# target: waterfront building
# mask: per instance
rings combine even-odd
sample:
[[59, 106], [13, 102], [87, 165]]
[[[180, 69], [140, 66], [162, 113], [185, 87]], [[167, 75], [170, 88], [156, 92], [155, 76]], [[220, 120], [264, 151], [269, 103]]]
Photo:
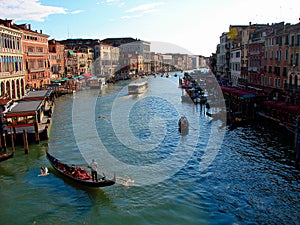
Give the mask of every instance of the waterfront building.
[[[137, 39], [133, 41], [119, 45], [120, 51], [120, 55], [123, 56], [131, 56], [137, 59], [137, 73], [150, 73], [151, 71], [150, 46], [150, 42], [139, 40], [141, 39]], [[120, 61], [121, 65], [123, 64], [124, 58], [120, 57]]]
[[228, 42], [228, 38], [227, 33], [229, 32], [223, 32], [221, 36], [220, 37], [220, 42], [217, 47], [216, 58], [216, 76], [219, 77], [219, 78], [223, 84], [227, 84], [230, 80], [229, 66], [230, 52], [230, 43]]
[[121, 45], [126, 44], [137, 41], [138, 40], [130, 37], [123, 37], [119, 38], [107, 38], [100, 41], [103, 43], [109, 44], [115, 47], [119, 47]]
[[[177, 68], [179, 69], [177, 70], [185, 70], [192, 69], [193, 67], [193, 57], [194, 59], [197, 57], [193, 56], [190, 56], [186, 54], [178, 54], [180, 53], [174, 54], [174, 53], [172, 54], [170, 53], [165, 56], [167, 57], [164, 57], [164, 63], [168, 64], [169, 62], [169, 57], [168, 55], [172, 56], [172, 61], [171, 65]], [[167, 69], [170, 70], [168, 71], [172, 70], [172, 67], [171, 67]], [[196, 60], [194, 60], [194, 61], [196, 65]]]
[[264, 60], [265, 42], [266, 35], [267, 31], [266, 28], [261, 28], [254, 30], [250, 33], [250, 37], [248, 41], [248, 52], [247, 56], [248, 60], [248, 71], [247, 82], [253, 85], [257, 85], [266, 86], [264, 71], [265, 64]]
[[209, 57], [205, 57], [201, 55], [197, 56], [198, 60], [196, 61], [199, 61], [199, 65], [196, 67], [194, 68], [203, 68], [208, 66], [209, 61]]
[[162, 72], [166, 72], [171, 71], [171, 65], [172, 67], [174, 63], [173, 62], [173, 55], [171, 54], [161, 54], [162, 60]]
[[108, 79], [118, 70], [119, 66], [119, 48], [113, 45], [103, 42], [98, 39], [68, 39], [59, 41], [60, 43], [65, 45], [68, 49], [66, 52], [66, 69], [68, 74], [72, 74], [79, 75], [85, 73], [92, 73], [97, 76], [103, 78]]
[[[252, 24], [250, 21], [249, 26], [245, 26], [242, 30], [241, 41], [241, 78], [239, 79], [239, 83], [243, 83], [245, 84], [249, 81], [248, 72], [249, 58], [261, 58], [262, 57], [258, 54], [262, 54], [264, 49], [262, 46], [260, 51], [259, 52], [257, 45], [254, 40], [250, 40], [253, 39], [251, 38], [258, 35], [256, 34], [252, 34], [255, 33], [257, 29], [259, 34], [260, 33], [260, 29], [265, 29], [270, 25], [266, 24]], [[261, 42], [262, 37], [261, 37], [256, 41]], [[252, 50], [249, 50], [249, 45], [252, 45]], [[252, 70], [252, 73], [257, 72]], [[259, 43], [260, 46], [263, 43]], [[250, 57], [249, 54], [253, 54]], [[249, 63], [252, 64], [254, 63]], [[257, 63], [257, 59], [256, 60]]]
[[16, 25], [16, 28], [22, 32], [22, 42], [23, 52], [25, 67], [25, 75], [26, 89], [35, 89], [42, 88], [46, 84], [50, 84], [49, 60], [48, 47], [48, 39], [49, 35], [43, 34], [41, 29], [40, 32], [31, 30], [31, 25], [23, 24], [19, 25]]
[[65, 59], [66, 71], [66, 75], [69, 76], [74, 75], [78, 73], [77, 68], [78, 70], [78, 65], [77, 58], [73, 50], [69, 49], [65, 49]]
[[250, 24], [246, 26], [242, 25], [231, 25], [228, 32], [224, 32], [220, 37], [220, 42], [217, 47], [215, 69], [216, 76], [220, 80], [222, 84], [231, 84], [234, 86], [244, 87], [271, 93], [273, 92], [271, 97], [293, 103], [294, 104], [300, 103], [300, 90], [299, 86], [300, 80], [299, 66], [300, 42], [300, 23], [293, 25], [282, 22], [273, 24]]
[[110, 44], [108, 44], [104, 42], [100, 42], [100, 54], [99, 56], [94, 63], [94, 68], [95, 68], [97, 72], [96, 71], [97, 76], [101, 77], [106, 79], [106, 80], [113, 76], [123, 65], [120, 65], [119, 61], [120, 55], [120, 51], [119, 47], [114, 46]]
[[285, 29], [286, 33], [286, 40], [288, 40], [286, 44], [289, 51], [287, 49], [285, 50], [288, 54], [288, 56], [287, 69], [285, 69], [285, 74], [287, 70], [287, 81], [284, 85], [284, 89], [287, 94], [288, 101], [294, 104], [299, 105], [300, 105], [300, 50], [300, 23], [297, 24], [293, 25], [287, 24]]
[[77, 64], [75, 66], [76, 70], [75, 74], [70, 74], [73, 75], [81, 75], [89, 73], [88, 70], [88, 54], [85, 52], [78, 51], [74, 51], [74, 55], [76, 58], [75, 62], [77, 62]]
[[93, 60], [89, 59], [88, 54], [87, 52], [82, 52], [77, 50], [66, 49], [65, 52], [66, 61], [67, 69], [66, 67], [67, 76], [77, 76], [90, 73], [92, 72], [91, 63], [92, 65], [92, 61]]
[[262, 79], [268, 86], [280, 89], [283, 89], [283, 84], [287, 82], [287, 68], [288, 62], [288, 52], [285, 51], [285, 47], [283, 41], [283, 36], [284, 22], [272, 25], [268, 31], [265, 43], [265, 73]]
[[285, 91], [285, 95], [279, 96], [277, 94], [276, 98], [280, 97], [286, 101], [295, 104], [300, 104], [300, 69], [299, 65], [300, 59], [299, 57], [300, 53], [300, 23], [295, 25], [287, 24], [283, 22], [275, 24], [272, 24], [266, 38], [265, 59], [266, 63], [265, 68], [265, 81], [268, 86], [280, 90], [280, 92]]
[[191, 62], [191, 68], [196, 69], [194, 68], [199, 68], [200, 66], [199, 67], [200, 63], [200, 56], [195, 55], [191, 55], [190, 57], [189, 55]]
[[93, 73], [93, 66], [92, 68], [93, 60], [93, 48], [88, 46], [82, 46], [77, 50], [77, 54], [76, 54], [78, 58], [79, 68], [78, 66], [79, 73], [80, 75], [85, 74]]
[[100, 55], [100, 48], [99, 50], [100, 44], [100, 40], [98, 39], [83, 39], [79, 38], [77, 39], [73, 39], [59, 40], [58, 42], [64, 45], [67, 49], [76, 50], [80, 50], [80, 49], [89, 47], [93, 49], [88, 52], [89, 51], [85, 51], [92, 55], [94, 60], [97, 59]]
[[0, 20], [0, 96], [1, 96], [7, 99], [20, 99], [25, 93], [25, 75], [23, 54], [22, 43], [22, 31], [16, 29], [11, 20]]
[[150, 53], [151, 65], [151, 73], [157, 73], [162, 70], [162, 59], [161, 54], [155, 53], [156, 52], [152, 52]]
[[230, 65], [230, 70], [232, 86], [238, 86], [238, 81], [241, 77], [241, 53], [240, 42], [234, 44], [231, 50]]
[[49, 54], [50, 72], [50, 76], [51, 80], [58, 80], [64, 77], [65, 71], [65, 61], [64, 52], [65, 46], [54, 39], [48, 41], [49, 50]]
[[143, 72], [144, 70], [144, 65], [143, 56], [139, 54], [136, 54], [123, 52], [123, 53], [120, 54], [120, 60], [123, 73], [127, 73], [129, 76], [133, 76], [138, 75], [138, 74]]

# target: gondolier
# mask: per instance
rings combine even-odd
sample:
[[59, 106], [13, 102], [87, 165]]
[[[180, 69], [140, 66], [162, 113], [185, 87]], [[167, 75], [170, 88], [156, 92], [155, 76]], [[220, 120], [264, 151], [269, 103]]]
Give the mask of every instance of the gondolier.
[[97, 181], [97, 170], [98, 166], [97, 162], [93, 159], [91, 165], [90, 163], [89, 168], [91, 168], [91, 172], [92, 178], [93, 181]]

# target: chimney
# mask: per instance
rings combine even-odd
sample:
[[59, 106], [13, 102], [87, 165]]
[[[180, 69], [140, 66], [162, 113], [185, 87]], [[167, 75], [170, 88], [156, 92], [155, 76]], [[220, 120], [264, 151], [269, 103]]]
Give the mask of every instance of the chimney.
[[42, 34], [42, 30], [40, 30], [40, 34]]
[[28, 24], [28, 29], [31, 30], [31, 24]]

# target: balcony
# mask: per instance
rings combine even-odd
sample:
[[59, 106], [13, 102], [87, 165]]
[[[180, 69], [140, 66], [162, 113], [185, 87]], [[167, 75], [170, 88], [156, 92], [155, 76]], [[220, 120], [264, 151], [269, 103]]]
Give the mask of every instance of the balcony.
[[47, 69], [45, 68], [38, 68], [36, 69], [31, 69], [27, 70], [30, 72], [28, 73], [39, 72], [43, 72]]
[[17, 49], [5, 48], [1, 47], [0, 50], [1, 52], [10, 53], [18, 54], [22, 54], [22, 51]]
[[41, 52], [27, 52], [27, 55], [30, 56], [34, 56], [41, 57], [47, 55], [45, 53]]
[[16, 72], [0, 72], [0, 78], [8, 78], [17, 77], [21, 77], [25, 75], [25, 72], [23, 71], [18, 71]]

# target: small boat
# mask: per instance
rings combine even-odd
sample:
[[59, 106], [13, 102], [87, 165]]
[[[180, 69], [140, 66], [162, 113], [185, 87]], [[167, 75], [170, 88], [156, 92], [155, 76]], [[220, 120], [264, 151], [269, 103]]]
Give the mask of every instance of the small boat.
[[0, 157], [0, 162], [7, 160], [13, 157], [14, 156], [14, 152], [13, 152], [9, 154], [5, 153], [1, 154]]
[[135, 81], [131, 83], [128, 86], [128, 93], [131, 94], [140, 94], [144, 92], [148, 89], [148, 82], [146, 81]]
[[108, 179], [104, 177], [95, 181], [92, 180], [92, 175], [86, 170], [78, 166], [65, 164], [53, 156], [47, 151], [46, 153], [48, 159], [52, 166], [58, 173], [72, 181], [79, 184], [90, 187], [102, 187], [114, 185], [116, 180], [115, 175], [113, 179]]
[[178, 127], [178, 129], [181, 134], [187, 134], [189, 129], [189, 123], [186, 117], [184, 116], [183, 116], [179, 119], [178, 124], [179, 129]]
[[87, 80], [87, 84], [90, 88], [95, 89], [102, 89], [103, 86], [104, 88], [105, 83], [105, 79], [103, 78], [92, 77]]

